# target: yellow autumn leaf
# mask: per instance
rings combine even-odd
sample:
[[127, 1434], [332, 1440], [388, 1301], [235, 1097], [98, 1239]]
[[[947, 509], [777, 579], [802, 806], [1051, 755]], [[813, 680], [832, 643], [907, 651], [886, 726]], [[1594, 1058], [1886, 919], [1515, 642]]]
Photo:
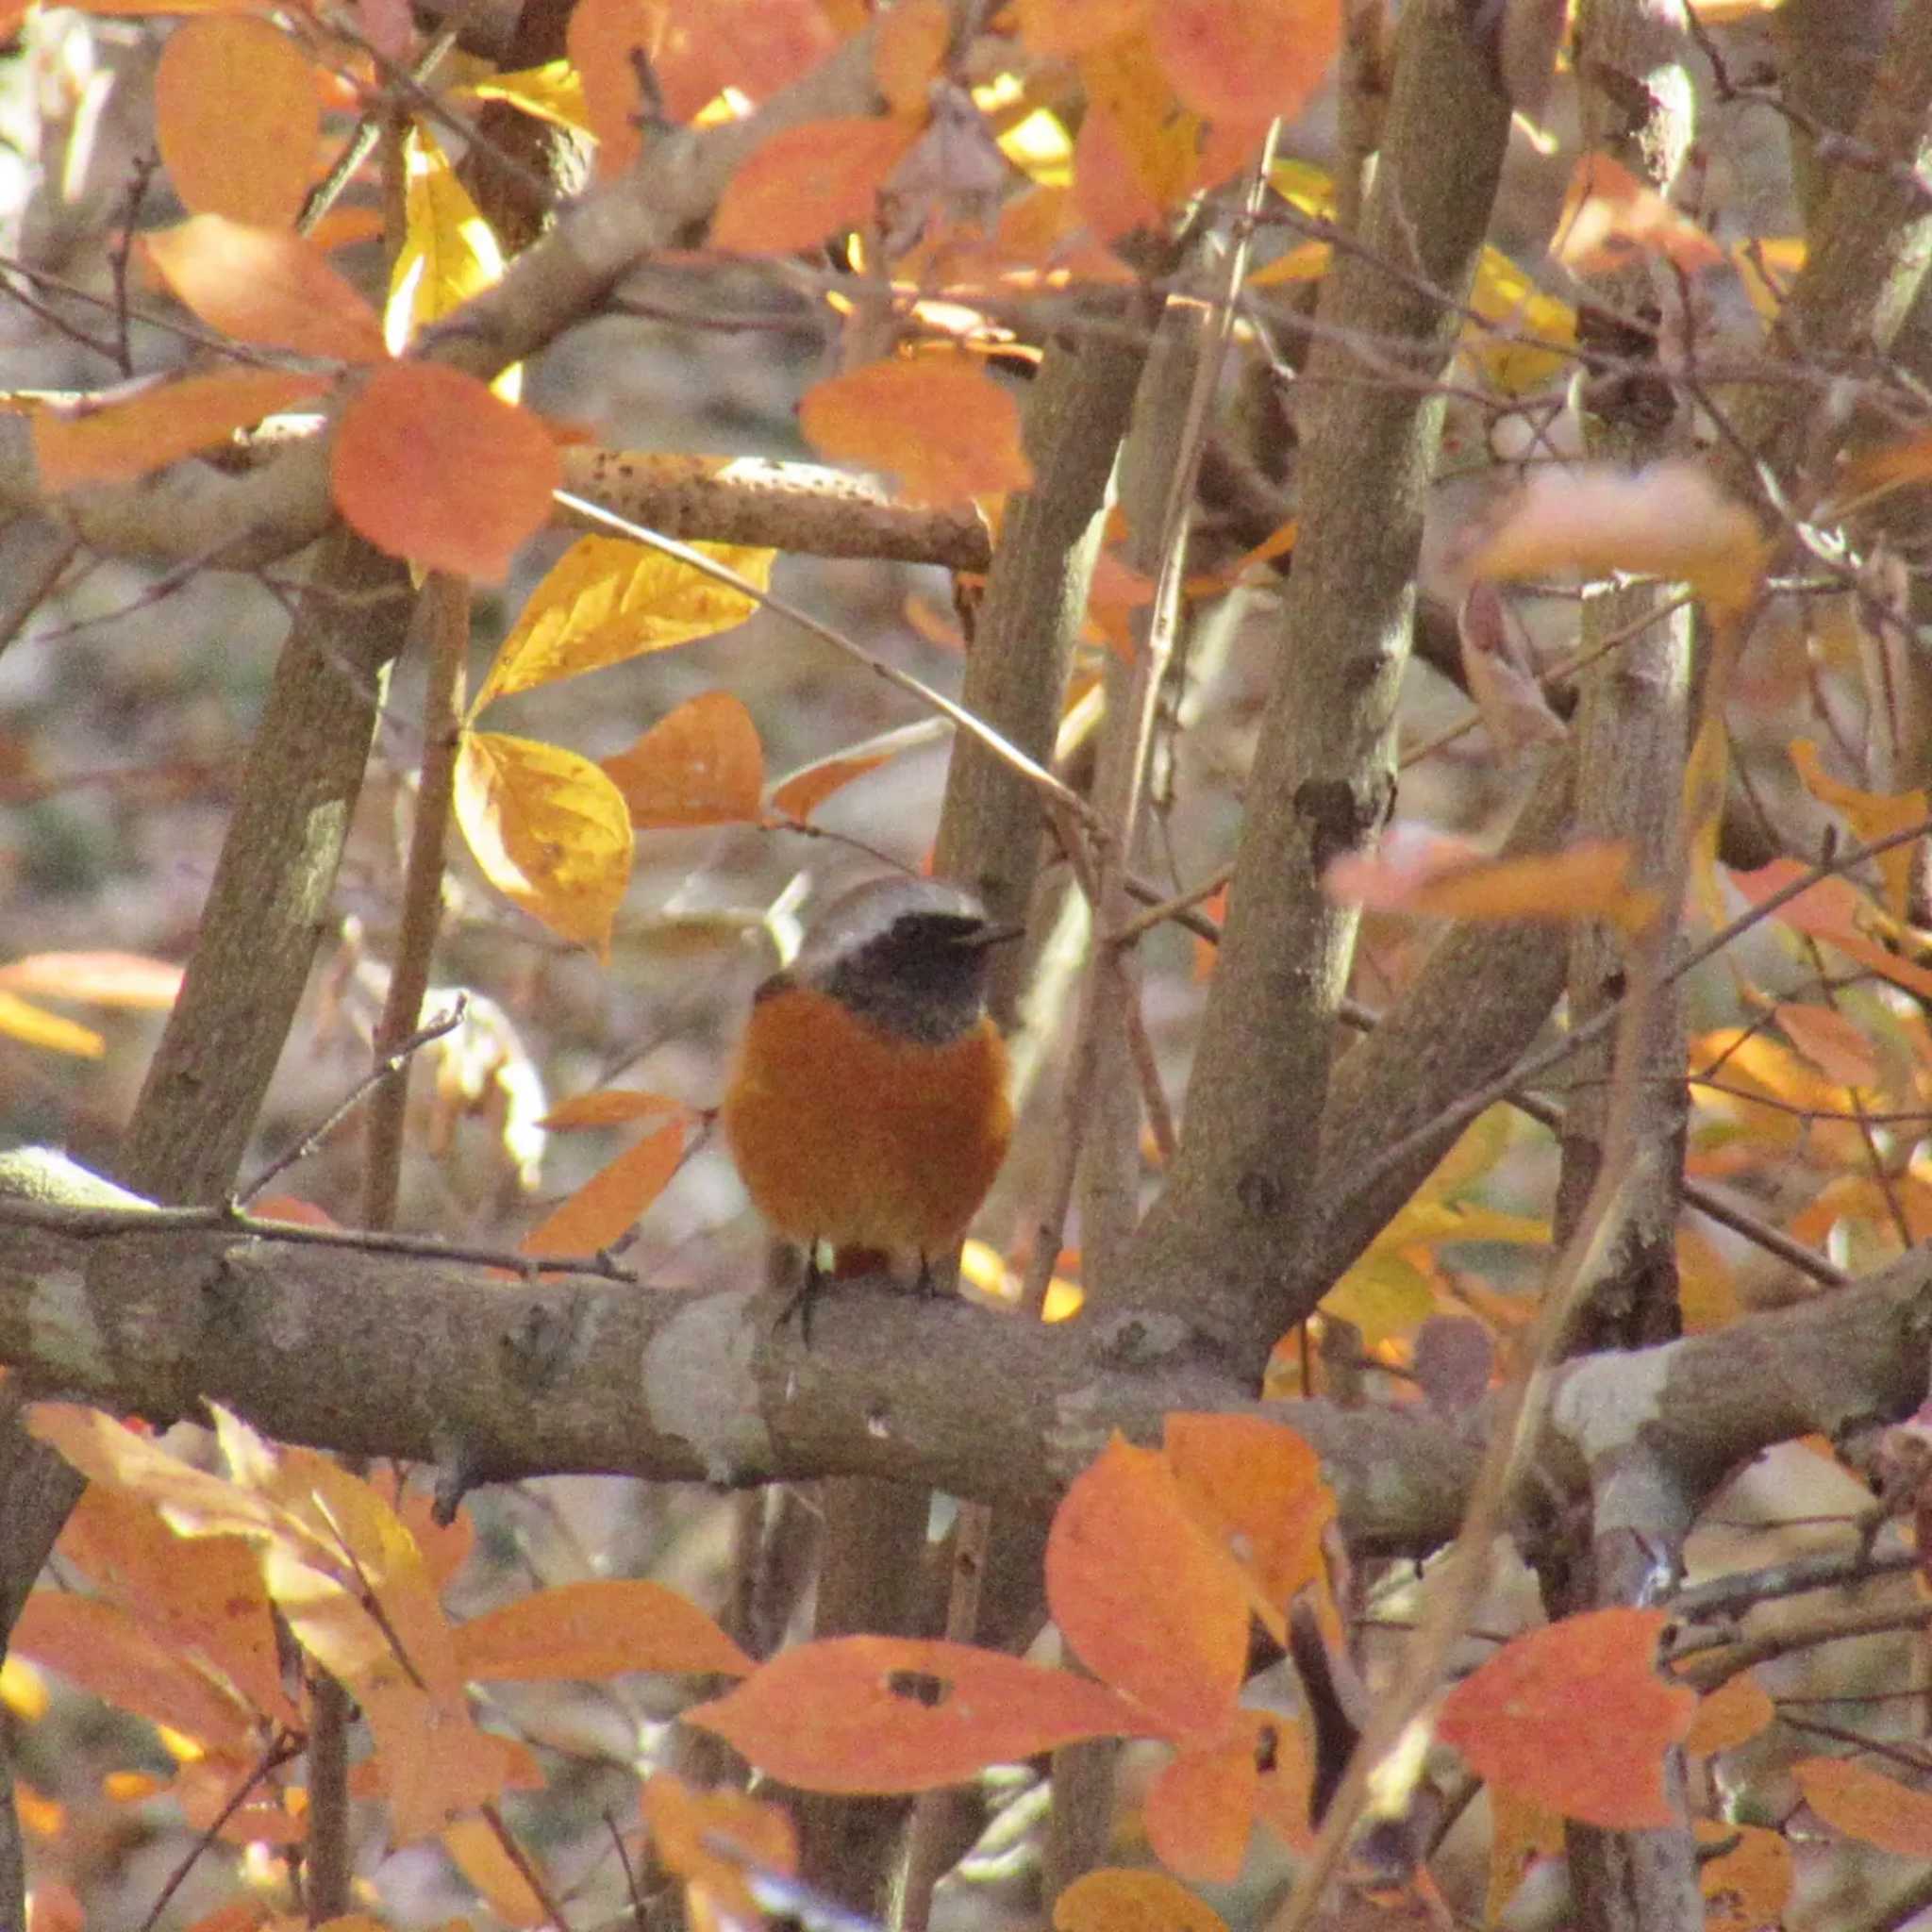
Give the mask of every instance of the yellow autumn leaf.
[[[392, 354], [400, 354], [423, 328], [452, 311], [503, 276], [504, 259], [496, 238], [458, 178], [446, 154], [427, 128], [414, 123], [403, 139], [405, 226], [403, 244], [396, 259], [383, 318], [384, 340]], [[490, 387], [507, 402], [520, 400], [522, 369], [519, 363], [503, 371]]]
[[[539, 584], [500, 651], [472, 709], [473, 718], [495, 699], [722, 631], [744, 621], [757, 607], [756, 599], [644, 544], [623, 539], [586, 537], [573, 545]], [[698, 542], [691, 546], [763, 589], [768, 583], [774, 550], [750, 546]]]
[[[1841, 814], [1859, 841], [1874, 841], [1924, 823], [1928, 815], [1928, 794], [1923, 789], [1893, 794], [1873, 793], [1836, 778], [1825, 772], [1816, 742], [1797, 738], [1789, 746], [1792, 764], [1802, 783], [1816, 800]], [[1887, 908], [1901, 916], [1908, 905], [1915, 851], [1911, 844], [1900, 844], [1878, 856], [1876, 862], [1884, 884]]]
[[103, 1036], [90, 1028], [49, 1012], [14, 994], [0, 990], [0, 1034], [34, 1046], [84, 1058], [99, 1058], [104, 1051]]
[[[1544, 292], [1503, 250], [1485, 246], [1471, 293], [1471, 306], [1481, 320], [1465, 325], [1459, 350], [1503, 392], [1515, 396], [1543, 386], [1569, 366], [1576, 339], [1576, 315], [1572, 306]], [[1551, 344], [1547, 349], [1519, 339], [1525, 335]], [[1511, 332], [1506, 338], [1484, 324]]]
[[455, 803], [458, 822], [481, 869], [498, 890], [550, 928], [608, 957], [611, 925], [629, 879], [634, 839], [628, 811], [618, 789], [594, 762], [554, 745], [502, 734], [467, 731], [463, 737], [456, 775]]
[[453, 92], [458, 98], [503, 101], [548, 123], [594, 139], [589, 122], [582, 78], [569, 60], [560, 58], [537, 67], [498, 74]]

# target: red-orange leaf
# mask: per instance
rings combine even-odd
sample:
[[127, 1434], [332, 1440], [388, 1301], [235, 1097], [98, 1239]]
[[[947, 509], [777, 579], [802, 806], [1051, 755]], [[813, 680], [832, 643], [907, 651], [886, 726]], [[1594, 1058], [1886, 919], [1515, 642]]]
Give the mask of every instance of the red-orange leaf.
[[728, 1790], [698, 1793], [669, 1773], [658, 1773], [645, 1784], [641, 1807], [655, 1851], [664, 1866], [683, 1878], [692, 1890], [692, 1926], [714, 1927], [724, 1922], [751, 1925], [764, 1922], [744, 1883], [746, 1863], [789, 1875], [797, 1869], [796, 1835], [789, 1815], [783, 1808]]
[[597, 1678], [627, 1671], [746, 1674], [754, 1661], [700, 1608], [676, 1591], [648, 1580], [592, 1579], [551, 1587], [483, 1614], [457, 1627], [457, 1663], [463, 1677], [475, 1679]]
[[1779, 1003], [1774, 1009], [1779, 1027], [1803, 1055], [1833, 1080], [1849, 1087], [1872, 1086], [1879, 1080], [1879, 1068], [1873, 1043], [1856, 1024], [1833, 1008], [1809, 1004]]
[[914, 130], [899, 120], [850, 115], [811, 122], [778, 131], [759, 145], [737, 169], [720, 199], [710, 236], [716, 248], [747, 253], [786, 252], [810, 247], [838, 233], [870, 223], [877, 195], [915, 138]]
[[545, 522], [562, 473], [556, 444], [537, 418], [500, 400], [483, 383], [461, 372], [426, 363], [402, 362], [378, 370], [345, 412], [336, 434], [331, 468], [332, 495], [345, 517], [371, 543], [424, 567], [500, 582], [520, 544]]
[[1177, 94], [1191, 108], [1212, 119], [1263, 123], [1276, 115], [1292, 118], [1319, 86], [1341, 42], [1341, 0], [1164, 0], [1152, 11], [1151, 29], [1154, 46]]
[[359, 362], [380, 361], [386, 354], [378, 314], [330, 265], [317, 244], [290, 231], [237, 223], [218, 214], [197, 214], [175, 227], [145, 236], [141, 244], [176, 296], [209, 326], [247, 341], [287, 349], [298, 354]]
[[823, 760], [793, 774], [774, 791], [770, 803], [773, 813], [805, 823], [818, 807], [841, 789], [889, 761], [891, 752], [852, 758], [838, 758]]
[[1662, 1610], [1616, 1608], [1575, 1615], [1511, 1641], [1447, 1695], [1438, 1718], [1437, 1736], [1460, 1750], [1474, 1771], [1500, 1787], [1526, 1793], [1564, 1815], [1611, 1830], [1662, 1827], [1674, 1821], [1662, 1778], [1663, 1754], [1685, 1735], [1696, 1712], [1697, 1695], [1686, 1686], [1666, 1684], [1654, 1668], [1657, 1641], [1668, 1616]]
[[883, 1793], [915, 1790], [967, 1779], [988, 1764], [1022, 1758], [1080, 1740], [1143, 1731], [1145, 1715], [1098, 1683], [956, 1643], [856, 1636], [806, 1643], [782, 1653], [724, 1696], [684, 1713], [684, 1721], [713, 1731], [769, 1774], [808, 1790]]
[[1163, 1865], [1182, 1878], [1201, 1884], [1230, 1884], [1238, 1877], [1248, 1844], [1259, 1775], [1256, 1760], [1256, 1740], [1252, 1727], [1242, 1726], [1235, 1737], [1208, 1747], [1186, 1748], [1158, 1774], [1144, 1801], [1143, 1822], [1150, 1844]]
[[1045, 1554], [1048, 1606], [1067, 1641], [1090, 1669], [1148, 1707], [1171, 1735], [1218, 1738], [1233, 1707], [1247, 1657], [1249, 1614], [1246, 1581], [1231, 1556], [1197, 1525], [1165, 1457], [1115, 1438], [1097, 1461], [1074, 1481], [1056, 1512]]
[[1174, 1412], [1165, 1419], [1164, 1447], [1183, 1499], [1194, 1520], [1220, 1541], [1253, 1582], [1251, 1604], [1280, 1641], [1284, 1637], [1286, 1606], [1304, 1586], [1324, 1579], [1320, 1539], [1337, 1510], [1333, 1493], [1322, 1479], [1319, 1457], [1304, 1440], [1290, 1429], [1259, 1418]]
[[951, 354], [881, 361], [816, 384], [802, 399], [798, 413], [806, 436], [822, 456], [895, 473], [908, 500], [939, 503], [1030, 487], [1033, 472], [1022, 447], [1018, 408], [1010, 395], [964, 354]]
[[603, 768], [625, 797], [635, 828], [683, 827], [757, 820], [763, 788], [763, 757], [755, 724], [741, 700], [724, 691], [700, 693], [661, 719], [625, 751], [602, 760]]
[[1687, 1754], [1707, 1755], [1732, 1749], [1764, 1730], [1775, 1718], [1775, 1707], [1753, 1673], [1744, 1671], [1701, 1699], [1694, 1720], [1683, 1741]]
[[144, 387], [130, 394], [75, 410], [42, 409], [30, 420], [42, 487], [56, 492], [89, 484], [129, 479], [225, 441], [233, 432], [325, 392], [329, 386], [325, 378], [301, 373], [268, 370], [230, 370]]
[[1905, 1786], [1876, 1771], [1847, 1758], [1812, 1757], [1794, 1765], [1792, 1773], [1807, 1804], [1827, 1824], [1839, 1831], [1892, 1853], [1919, 1858], [1932, 1857], [1932, 1794]]
[[681, 1119], [660, 1129], [613, 1159], [552, 1211], [521, 1243], [521, 1252], [538, 1256], [588, 1255], [608, 1247], [629, 1230], [675, 1175], [683, 1158], [686, 1128]]
[[1206, 1904], [1166, 1874], [1143, 1869], [1108, 1868], [1086, 1874], [1059, 1893], [1052, 1908], [1055, 1932], [1226, 1932], [1225, 1922]]
[[168, 38], [155, 76], [154, 94], [157, 144], [180, 199], [189, 210], [272, 227], [291, 227], [305, 198], [321, 118], [312, 63], [292, 41], [261, 18], [226, 13], [182, 23]]

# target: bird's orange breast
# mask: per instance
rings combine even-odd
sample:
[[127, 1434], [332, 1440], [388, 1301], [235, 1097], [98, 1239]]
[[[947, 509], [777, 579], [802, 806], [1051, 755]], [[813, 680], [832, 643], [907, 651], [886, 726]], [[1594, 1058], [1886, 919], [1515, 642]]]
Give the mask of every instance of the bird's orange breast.
[[900, 1257], [937, 1257], [959, 1241], [1004, 1158], [1011, 1126], [1005, 1049], [990, 1019], [956, 1041], [934, 1047], [894, 1037], [858, 1020], [831, 995], [795, 986], [770, 992], [753, 1007], [721, 1111], [724, 1127], [752, 1200], [778, 1234], [804, 1244], [822, 1239], [839, 1248], [876, 1248]]

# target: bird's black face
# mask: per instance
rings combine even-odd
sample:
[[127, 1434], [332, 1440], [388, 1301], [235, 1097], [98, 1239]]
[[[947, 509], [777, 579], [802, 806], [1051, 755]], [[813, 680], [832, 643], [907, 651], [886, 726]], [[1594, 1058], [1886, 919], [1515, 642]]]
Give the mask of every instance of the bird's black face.
[[890, 925], [837, 961], [824, 975], [823, 987], [863, 1018], [891, 1032], [930, 1045], [942, 1045], [973, 1030], [984, 1013], [991, 946], [1008, 936], [978, 916], [949, 911], [917, 910], [901, 913]]

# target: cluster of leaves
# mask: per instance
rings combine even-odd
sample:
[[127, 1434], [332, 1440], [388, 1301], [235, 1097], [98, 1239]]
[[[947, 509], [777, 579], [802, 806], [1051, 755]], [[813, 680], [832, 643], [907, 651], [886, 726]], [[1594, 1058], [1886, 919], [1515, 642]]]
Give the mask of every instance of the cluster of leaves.
[[[1152, 1853], [1190, 1883], [1230, 1879], [1257, 1822], [1291, 1845], [1306, 1842], [1315, 1750], [1302, 1719], [1243, 1703], [1252, 1623], [1280, 1638], [1294, 1596], [1325, 1590], [1318, 1539], [1333, 1505], [1297, 1439], [1261, 1424], [1174, 1416], [1159, 1454], [1115, 1443], [1068, 1492], [1048, 1544], [1048, 1606], [1087, 1677], [959, 1645], [854, 1637], [753, 1660], [690, 1601], [647, 1581], [569, 1584], [458, 1624], [439, 1600], [466, 1546], [421, 1506], [219, 1418], [227, 1474], [214, 1477], [99, 1416], [42, 1409], [36, 1427], [93, 1481], [61, 1550], [91, 1591], [37, 1593], [14, 1647], [164, 1727], [183, 1814], [225, 1841], [287, 1851], [304, 1839], [304, 1792], [282, 1775], [303, 1735], [275, 1624], [356, 1698], [371, 1732], [358, 1787], [384, 1801], [391, 1843], [435, 1838], [499, 1918], [536, 1924], [550, 1913], [542, 1873], [500, 1827], [499, 1801], [542, 1779], [535, 1753], [477, 1723], [468, 1685], [650, 1670], [737, 1680], [685, 1714], [776, 1778], [830, 1792], [919, 1790], [1090, 1737], [1148, 1738], [1170, 1751], [1141, 1815]], [[1226, 177], [1322, 78], [1341, 30], [1336, 4], [1019, 4], [1008, 67], [964, 88], [939, 0], [908, 0], [883, 16], [872, 45], [885, 115], [809, 123], [770, 137], [737, 170], [710, 231], [715, 249], [778, 255], [837, 237], [883, 278], [914, 348], [814, 384], [799, 421], [819, 454], [892, 474], [908, 501], [997, 503], [1032, 480], [1012, 400], [981, 361], [1028, 345], [998, 318], [1032, 293], [1133, 280], [1126, 244]], [[325, 110], [356, 105], [412, 45], [403, 9], [363, 0], [351, 39], [319, 17], [200, 11], [170, 35], [156, 86], [160, 153], [189, 219], [141, 240], [140, 257], [236, 363], [34, 413], [35, 454], [50, 491], [141, 476], [283, 410], [325, 410], [334, 503], [371, 541], [426, 569], [495, 579], [551, 513], [572, 432], [421, 350], [441, 320], [500, 281], [505, 263], [426, 115], [402, 140], [402, 226], [384, 308], [367, 303], [328, 259], [371, 232], [354, 210], [300, 232]], [[711, 573], [635, 541], [580, 541], [530, 595], [467, 715], [458, 766], [458, 821], [489, 878], [566, 939], [604, 948], [641, 830], [802, 820], [866, 761], [845, 758], [770, 787], [755, 723], [735, 694], [705, 691], [604, 761], [481, 725], [491, 702], [741, 623], [767, 587], [772, 553], [700, 544]], [[1730, 885], [1774, 912], [1802, 970], [1823, 945], [1910, 998], [1752, 995], [1762, 1017], [1698, 1040], [1694, 1168], [1719, 1177], [1792, 1160], [1821, 1178], [1791, 1233], [1931, 1226], [1921, 1180], [1858, 1165], [1872, 1108], [1932, 1105], [1931, 970], [1909, 945], [1910, 878], [1903, 845], [1881, 858], [1877, 893], [1782, 862], [1728, 876], [1698, 846], [1705, 902]], [[1563, 1816], [1618, 1829], [1664, 1824], [1663, 1754], [1731, 1751], [1770, 1722], [1770, 1702], [1748, 1674], [1703, 1700], [1657, 1675], [1661, 1615], [1624, 1609], [1574, 1618], [1505, 1645], [1442, 1704], [1436, 1730], [1492, 1789], [1496, 1903]], [[565, 64], [478, 77], [439, 96], [442, 112], [504, 100], [592, 136], [607, 177], [630, 165], [652, 123], [727, 120], [836, 55], [856, 8], [775, 0], [720, 9], [581, 0]], [[1548, 474], [1470, 552], [1469, 572], [1492, 579], [1632, 573], [1688, 582], [1725, 638], [1759, 596], [1766, 552], [1753, 521], [1690, 467], [1641, 480]], [[1445, 1317], [1507, 1332], [1521, 1313], [1449, 1270], [1443, 1250], [1549, 1233], [1465, 1199], [1501, 1157], [1503, 1129], [1487, 1119], [1328, 1300], [1384, 1365], [1418, 1374]], [[1423, 838], [1332, 876], [1333, 888], [1390, 910], [1450, 918], [1602, 917], [1634, 934], [1658, 908], [1614, 845], [1496, 866]], [[1557, 260], [1579, 271], [1649, 253], [1689, 277], [1739, 277], [1767, 317], [1798, 257], [1774, 239], [1729, 253], [1599, 156], [1573, 180]], [[742, 1919], [794, 1856], [781, 1813], [656, 1776], [640, 1800], [655, 1855], [692, 1888], [694, 1911]], [[1575, 312], [1495, 249], [1480, 266], [1462, 359], [1492, 398], [1524, 395], [1568, 367]], [[587, 1095], [557, 1125], [673, 1116], [531, 1237], [533, 1252], [598, 1248], [636, 1219], [681, 1156], [689, 1117], [655, 1095]], [[1813, 1814], [1842, 1832], [1923, 1857], [1932, 1843], [1924, 1798], [1859, 1765], [1820, 1758], [1795, 1772]], [[23, 995], [158, 998], [141, 963], [39, 959], [0, 977], [0, 1028], [71, 1052], [89, 1040]], [[1791, 1888], [1787, 1839], [1750, 1824], [1703, 1872], [1714, 1916], [1741, 1926], [1776, 1919]], [[1093, 1874], [1058, 1902], [1062, 1925], [1216, 1923], [1199, 1900], [1146, 1872]], [[1811, 797], [1868, 841], [1924, 823], [1926, 795], [1849, 786], [1800, 740], [1790, 763]], [[1264, 289], [1325, 274], [1326, 178], [1284, 160], [1270, 183], [1305, 235], [1252, 278]], [[1153, 588], [1121, 560], [1117, 527], [1091, 602], [1093, 638], [1122, 651]], [[1023, 179], [967, 219], [950, 98], [966, 92], [976, 138]], [[1739, 1306], [1724, 1259], [1686, 1241], [1706, 1324]], [[1495, 665], [1471, 663], [1470, 681], [1499, 743], [1511, 698]], [[1864, 489], [1924, 477], [1927, 451], [1915, 442], [1867, 465]], [[1291, 526], [1192, 593], [1209, 596], [1293, 543]], [[1709, 802], [1722, 733], [1692, 765], [1697, 800]], [[1085, 111], [1063, 114], [1056, 92], [1071, 71]], [[58, 1816], [28, 1802], [28, 1823], [58, 1842]]]

